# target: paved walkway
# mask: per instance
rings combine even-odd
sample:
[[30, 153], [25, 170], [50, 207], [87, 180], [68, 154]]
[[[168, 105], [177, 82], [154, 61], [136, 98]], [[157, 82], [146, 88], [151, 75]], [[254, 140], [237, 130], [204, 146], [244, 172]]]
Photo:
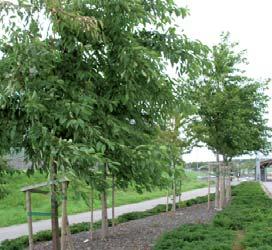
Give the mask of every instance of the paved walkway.
[[263, 185], [264, 190], [268, 195], [269, 196], [272, 198], [272, 182], [262, 182], [262, 187]]
[[[138, 211], [144, 211], [152, 208], [159, 204], [166, 204], [166, 196], [161, 198], [155, 199], [127, 205], [120, 206], [115, 208], [116, 217], [129, 212]], [[7, 227], [0, 228], [0, 242], [6, 239], [13, 239], [24, 235], [28, 235], [27, 224], [18, 224], [20, 225], [15, 225]], [[208, 188], [200, 188], [202, 189], [197, 189], [190, 191], [182, 193], [182, 200], [184, 201], [195, 198], [199, 196], [205, 196], [208, 192]], [[71, 224], [83, 222], [90, 222], [90, 212], [86, 212], [69, 216], [69, 223]], [[47, 230], [51, 228], [51, 220], [42, 220], [40, 221], [33, 222], [33, 228], [35, 234], [40, 231]], [[101, 210], [95, 210], [94, 213], [94, 221], [97, 221], [101, 219]], [[109, 214], [109, 218], [111, 218], [111, 209], [108, 209]], [[215, 188], [211, 188], [211, 193], [215, 193]]]

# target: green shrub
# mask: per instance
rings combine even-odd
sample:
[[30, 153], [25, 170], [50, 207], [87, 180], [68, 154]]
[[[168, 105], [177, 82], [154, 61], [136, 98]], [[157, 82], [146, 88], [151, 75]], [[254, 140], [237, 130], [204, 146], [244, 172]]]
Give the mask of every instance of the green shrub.
[[[241, 245], [247, 250], [272, 250], [272, 201], [263, 191], [259, 183], [255, 182], [245, 182], [233, 188], [232, 192], [233, 198], [230, 205], [216, 215], [211, 225], [198, 225], [190, 226], [189, 230], [187, 226], [183, 226], [179, 229], [166, 234], [158, 241], [154, 248], [155, 250], [172, 249], [193, 250], [202, 249], [213, 250], [232, 249], [233, 232], [237, 230], [243, 230], [245, 234], [245, 238], [241, 241]], [[197, 198], [186, 202], [186, 205], [192, 205], [198, 203], [204, 202], [205, 197], [199, 197]], [[218, 232], [218, 235], [213, 235], [213, 232]], [[204, 231], [207, 227], [208, 231]]]
[[232, 250], [232, 243], [234, 236], [234, 231], [228, 230], [222, 228], [218, 228], [212, 225], [205, 225], [197, 224], [195, 225], [183, 225], [179, 228], [163, 235], [157, 242], [153, 249], [156, 250], [205, 250]]

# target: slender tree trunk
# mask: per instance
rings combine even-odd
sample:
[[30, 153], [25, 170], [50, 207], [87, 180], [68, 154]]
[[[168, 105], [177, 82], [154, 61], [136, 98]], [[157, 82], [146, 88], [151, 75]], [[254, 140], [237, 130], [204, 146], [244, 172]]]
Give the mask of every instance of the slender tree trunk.
[[227, 204], [230, 202], [231, 198], [231, 169], [229, 165], [228, 170], [228, 174], [227, 183], [226, 196], [226, 200]]
[[216, 169], [216, 186], [215, 201], [215, 209], [219, 209], [219, 204], [220, 190], [219, 192], [220, 184], [220, 168], [219, 155], [217, 152], [216, 157], [217, 164]]
[[103, 192], [102, 190], [101, 196], [102, 212], [102, 239], [106, 239], [108, 235], [108, 224], [107, 207], [107, 199], [106, 190], [104, 190]]
[[[102, 211], [102, 239], [106, 239], [108, 235], [108, 223], [107, 206], [107, 191], [105, 186], [104, 189], [101, 193], [101, 197]], [[106, 173], [107, 169], [107, 165], [105, 163], [104, 166], [104, 174], [105, 182], [107, 177]]]
[[94, 191], [93, 187], [91, 187], [90, 202], [91, 215], [90, 228], [90, 239], [93, 240], [93, 232], [94, 216]]
[[168, 212], [169, 208], [169, 191], [167, 188], [167, 192], [166, 205], [166, 212]]
[[115, 179], [113, 174], [112, 179], [112, 228], [114, 231], [115, 223]]
[[179, 209], [181, 206], [181, 196], [182, 194], [181, 189], [182, 183], [180, 179], [179, 184], [179, 202], [178, 200], [179, 204]]
[[173, 184], [173, 202], [172, 211], [175, 212], [176, 210], [176, 184], [174, 179]]
[[223, 169], [223, 174], [222, 179], [223, 177], [223, 184], [222, 182], [223, 187], [222, 194], [223, 192], [222, 203], [222, 208], [224, 208], [226, 204], [226, 166], [223, 166], [222, 171]]
[[56, 184], [57, 178], [57, 166], [54, 162], [52, 163], [51, 164], [51, 174], [50, 178], [52, 182], [51, 187], [51, 216], [52, 236], [52, 249], [55, 250], [60, 250], [60, 244], [59, 231], [58, 212], [57, 190], [57, 182]]
[[210, 176], [211, 168], [209, 164], [208, 173], [208, 210], [210, 210]]
[[223, 166], [221, 166], [220, 169], [220, 193], [219, 206], [219, 210], [222, 210], [224, 204], [225, 194], [224, 183], [223, 170]]

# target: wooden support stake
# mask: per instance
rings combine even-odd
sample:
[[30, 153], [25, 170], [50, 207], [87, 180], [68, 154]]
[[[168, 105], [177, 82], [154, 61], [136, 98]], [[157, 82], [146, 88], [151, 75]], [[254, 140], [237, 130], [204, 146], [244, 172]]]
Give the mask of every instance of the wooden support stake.
[[57, 190], [57, 184], [56, 186], [57, 178], [57, 164], [52, 162], [51, 165], [50, 180], [51, 178], [51, 216], [52, 236], [52, 250], [60, 250], [59, 228], [58, 215], [58, 209]]
[[26, 191], [26, 204], [28, 219], [28, 224], [29, 240], [29, 250], [33, 250], [34, 249], [33, 232], [32, 222], [32, 218], [31, 211], [32, 213], [31, 198], [31, 193], [30, 191]]
[[71, 241], [71, 237], [68, 223], [67, 206], [67, 182], [63, 182], [62, 185], [62, 196], [63, 194], [62, 201], [62, 218], [61, 237], [61, 250], [68, 250], [66, 249], [72, 250], [73, 248]]

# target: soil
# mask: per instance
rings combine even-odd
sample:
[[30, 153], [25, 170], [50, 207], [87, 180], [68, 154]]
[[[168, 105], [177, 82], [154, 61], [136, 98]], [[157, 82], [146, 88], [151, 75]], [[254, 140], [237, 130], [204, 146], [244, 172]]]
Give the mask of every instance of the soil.
[[[109, 236], [106, 240], [101, 240], [100, 236], [101, 232], [100, 230], [94, 231], [94, 237], [92, 241], [89, 240], [89, 232], [84, 232], [72, 235], [72, 239], [75, 250], [83, 249], [90, 250], [150, 250], [158, 238], [164, 233], [179, 227], [184, 224], [201, 223], [209, 223], [213, 218], [216, 212], [214, 209], [207, 210], [207, 204], [199, 204], [190, 207], [179, 209], [174, 213], [173, 212], [163, 213], [142, 219], [131, 221], [115, 226], [114, 232], [110, 227]], [[35, 250], [47, 250], [51, 249], [51, 242], [44, 242], [35, 245]]]

